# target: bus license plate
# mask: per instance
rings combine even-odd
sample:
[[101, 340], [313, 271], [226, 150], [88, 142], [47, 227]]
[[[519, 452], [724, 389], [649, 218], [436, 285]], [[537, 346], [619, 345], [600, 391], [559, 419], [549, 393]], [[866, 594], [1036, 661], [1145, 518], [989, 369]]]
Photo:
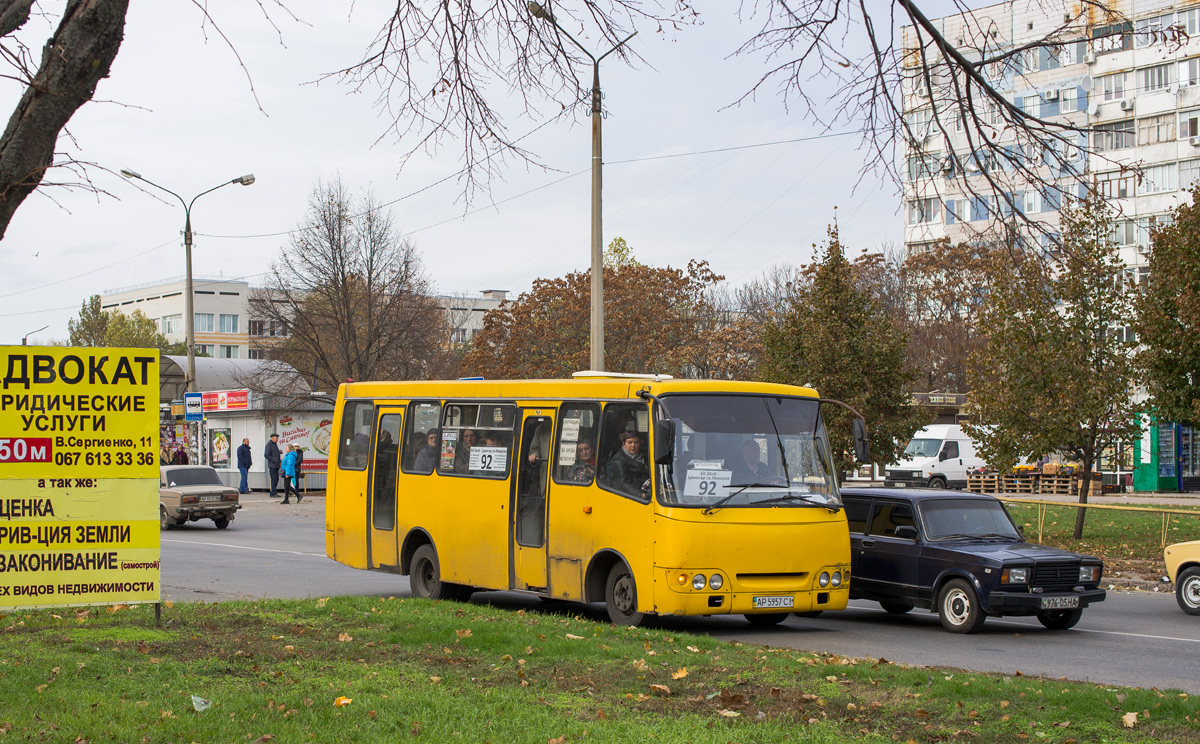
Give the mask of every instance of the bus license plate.
[[753, 599], [753, 607], [758, 608], [792, 608], [794, 605], [794, 597], [790, 596], [755, 596]]
[[1079, 598], [1076, 596], [1064, 596], [1060, 597], [1044, 597], [1041, 601], [1041, 609], [1073, 609], [1079, 607]]

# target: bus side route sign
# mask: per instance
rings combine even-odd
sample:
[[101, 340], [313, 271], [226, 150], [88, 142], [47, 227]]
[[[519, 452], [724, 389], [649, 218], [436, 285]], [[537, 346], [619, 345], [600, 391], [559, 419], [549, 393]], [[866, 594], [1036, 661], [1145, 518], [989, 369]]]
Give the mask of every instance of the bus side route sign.
[[57, 606], [157, 602], [160, 598], [158, 495], [159, 354], [151, 349], [0, 346], [0, 610]]

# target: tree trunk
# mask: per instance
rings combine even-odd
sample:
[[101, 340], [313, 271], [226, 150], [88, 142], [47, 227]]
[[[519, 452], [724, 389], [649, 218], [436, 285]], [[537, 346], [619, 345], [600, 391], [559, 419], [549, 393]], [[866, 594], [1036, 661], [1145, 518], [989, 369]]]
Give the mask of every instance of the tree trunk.
[[[1090, 485], [1092, 481], [1092, 473], [1089, 467], [1085, 467], [1082, 479], [1080, 482], [1078, 503], [1083, 504], [1088, 503], [1088, 498], [1090, 490]], [[1082, 508], [1077, 510], [1077, 516], [1073, 534], [1073, 538], [1077, 540], [1082, 539], [1086, 513], [1086, 509]]]
[[16, 210], [27, 196], [40, 185], [46, 171], [53, 163], [58, 136], [75, 112], [93, 96], [99, 80], [107, 76], [121, 44], [129, 0], [69, 0], [55, 34], [45, 44], [39, 69], [14, 110], [0, 141], [0, 238], [2, 238]]

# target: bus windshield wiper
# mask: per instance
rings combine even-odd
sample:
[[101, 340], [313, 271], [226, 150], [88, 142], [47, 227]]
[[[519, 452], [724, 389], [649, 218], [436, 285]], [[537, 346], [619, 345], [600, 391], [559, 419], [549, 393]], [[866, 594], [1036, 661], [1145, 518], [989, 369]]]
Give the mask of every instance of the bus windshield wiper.
[[705, 509], [702, 514], [707, 515], [720, 508], [748, 488], [757, 487], [781, 487], [777, 484], [757, 482], [753, 482], [746, 484], [728, 484], [723, 487], [728, 488], [737, 488], [738, 490], [732, 492]]
[[775, 502], [795, 500], [801, 501], [815, 506], [819, 506], [827, 509], [832, 513], [836, 513], [839, 509], [841, 505], [835, 505], [810, 498], [791, 493], [756, 502], [756, 505], [768, 504]]

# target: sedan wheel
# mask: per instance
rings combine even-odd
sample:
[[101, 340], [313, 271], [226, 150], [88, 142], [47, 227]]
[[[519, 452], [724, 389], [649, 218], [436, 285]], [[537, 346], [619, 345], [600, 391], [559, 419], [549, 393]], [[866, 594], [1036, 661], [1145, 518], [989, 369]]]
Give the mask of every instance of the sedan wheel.
[[160, 530], [172, 530], [175, 526], [175, 520], [169, 517], [168, 513], [164, 506], [160, 506]]
[[982, 626], [986, 617], [980, 606], [974, 590], [969, 583], [961, 579], [953, 579], [945, 584], [939, 595], [938, 608], [939, 618], [944, 628], [952, 632], [965, 634], [974, 632]]
[[1200, 615], [1200, 568], [1193, 567], [1181, 572], [1177, 578], [1176, 587], [1176, 593], [1178, 605], [1188, 615]]
[[1075, 609], [1055, 610], [1042, 611], [1037, 614], [1037, 618], [1042, 625], [1047, 628], [1053, 630], [1064, 630], [1076, 626], [1082, 615], [1082, 608]]

